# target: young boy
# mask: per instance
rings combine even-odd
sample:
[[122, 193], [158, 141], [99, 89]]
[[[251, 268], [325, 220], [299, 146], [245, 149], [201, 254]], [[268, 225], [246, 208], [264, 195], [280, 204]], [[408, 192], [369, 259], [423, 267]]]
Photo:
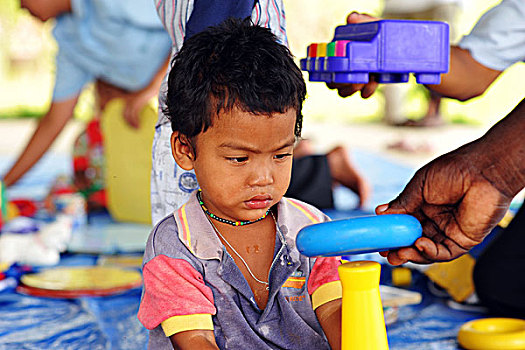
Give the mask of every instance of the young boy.
[[306, 91], [304, 81], [287, 48], [276, 42], [276, 37], [267, 29], [252, 25], [249, 20], [229, 20], [218, 26], [212, 27], [186, 40], [181, 50], [174, 59], [168, 81], [167, 114], [170, 118], [173, 131], [171, 142], [173, 155], [178, 165], [185, 170], [194, 169], [200, 187], [179, 210], [159, 222], [148, 239], [143, 265], [144, 289], [138, 316], [143, 325], [150, 330], [149, 349], [179, 349], [319, 349], [340, 348], [341, 288], [337, 271], [340, 261], [336, 258], [311, 259], [300, 255], [295, 246], [295, 238], [299, 230], [307, 225], [328, 220], [320, 211], [300, 201], [282, 198], [289, 184], [294, 143], [300, 135], [302, 120], [301, 110]]

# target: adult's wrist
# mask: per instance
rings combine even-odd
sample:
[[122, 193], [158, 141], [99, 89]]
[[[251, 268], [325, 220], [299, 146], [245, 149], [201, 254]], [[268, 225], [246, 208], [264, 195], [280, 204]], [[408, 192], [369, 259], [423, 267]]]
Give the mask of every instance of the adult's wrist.
[[480, 170], [481, 174], [506, 196], [513, 197], [525, 187], [525, 100], [523, 100], [510, 114], [495, 125], [483, 136], [472, 143], [473, 154], [473, 158]]

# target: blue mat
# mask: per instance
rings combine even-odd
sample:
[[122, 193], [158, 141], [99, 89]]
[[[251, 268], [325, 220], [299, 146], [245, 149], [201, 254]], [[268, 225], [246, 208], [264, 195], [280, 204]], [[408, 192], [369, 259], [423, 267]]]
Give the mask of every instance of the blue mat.
[[[11, 288], [0, 292], [0, 349], [145, 349], [148, 334], [136, 318], [140, 296], [140, 290], [134, 290], [112, 297], [83, 298], [74, 300], [37, 298], [16, 294]], [[459, 327], [466, 321], [484, 316], [477, 313], [453, 310], [447, 306], [446, 300], [433, 296], [427, 289], [427, 277], [414, 270], [411, 289], [423, 293], [423, 303], [400, 308], [398, 321], [388, 327], [389, 349], [457, 349], [456, 336]], [[325, 211], [334, 219], [371, 215], [375, 206], [389, 201], [397, 195], [412, 176], [414, 170], [372, 153], [354, 150], [352, 155], [358, 166], [373, 185], [373, 194], [370, 206], [361, 210], [353, 210], [357, 201], [355, 194], [341, 186], [335, 190], [335, 202], [338, 210]], [[10, 197], [20, 197], [43, 198], [57, 174], [71, 174], [69, 158], [49, 154], [16, 186], [9, 191]], [[126, 244], [116, 236], [104, 242], [93, 230], [88, 240], [75, 243], [78, 250], [89, 248], [89, 242], [96, 242], [91, 253], [114, 253], [126, 250]], [[97, 255], [67, 254], [62, 259], [60, 265], [92, 265], [96, 263]], [[91, 224], [99, 229], [108, 225], [125, 229], [127, 224], [116, 223], [106, 217], [94, 218]], [[385, 284], [390, 284], [390, 265], [383, 265], [381, 282]], [[6, 169], [10, 159], [0, 157], [0, 173]], [[130, 250], [136, 249], [138, 245], [133, 245]], [[143, 237], [138, 233], [139, 241]]]

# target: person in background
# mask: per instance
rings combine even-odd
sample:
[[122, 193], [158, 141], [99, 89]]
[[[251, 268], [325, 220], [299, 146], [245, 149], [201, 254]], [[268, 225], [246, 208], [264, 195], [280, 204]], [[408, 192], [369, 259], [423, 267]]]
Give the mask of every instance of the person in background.
[[[282, 0], [267, 0], [230, 2], [202, 1], [176, 1], [156, 0], [155, 4], [159, 15], [172, 40], [174, 54], [179, 51], [183, 41], [212, 25], [216, 25], [229, 17], [242, 18], [250, 17], [253, 23], [270, 29], [274, 33], [281, 44], [287, 45], [284, 5]], [[332, 188], [334, 181], [345, 185], [358, 195], [360, 205], [365, 205], [370, 195], [370, 187], [365, 179], [350, 160], [348, 154], [343, 154], [346, 150], [338, 148], [325, 154], [307, 154], [303, 153], [304, 157], [294, 159], [294, 163], [290, 191], [287, 195], [305, 200], [311, 204], [325, 208], [332, 206]], [[187, 201], [193, 191], [199, 188], [194, 172], [182, 169], [173, 161], [170, 142], [172, 132], [168, 118], [164, 115], [166, 92], [166, 83], [164, 82], [159, 93], [159, 117], [153, 143], [153, 153], [151, 183], [152, 222], [156, 223], [166, 215], [177, 209]], [[316, 179], [315, 184], [308, 184], [307, 179]]]
[[300, 254], [294, 243], [298, 231], [306, 225], [329, 220], [327, 216], [308, 204], [283, 197], [290, 180], [294, 145], [302, 130], [302, 106], [306, 93], [306, 84], [288, 49], [279, 43], [269, 29], [254, 25], [247, 19], [230, 19], [219, 25], [210, 27], [186, 40], [173, 61], [169, 77], [165, 113], [169, 116], [173, 130], [171, 141], [173, 156], [180, 167], [186, 170], [194, 169], [200, 187], [182, 207], [159, 222], [151, 233], [146, 246], [143, 265], [144, 288], [138, 315], [143, 325], [150, 330], [149, 349], [257, 349], [268, 348], [291, 349], [339, 349], [341, 334], [341, 287], [337, 270], [341, 260], [335, 257], [309, 258]]
[[167, 68], [171, 48], [169, 36], [165, 32], [155, 12], [154, 5], [148, 1], [135, 0], [22, 0], [20, 5], [42, 21], [52, 18], [56, 19], [53, 35], [58, 46], [54, 87], [52, 101], [48, 111], [41, 120], [25, 148], [3, 178], [5, 185], [10, 186], [16, 183], [46, 152], [72, 116], [82, 89], [90, 82], [97, 82], [96, 89], [99, 95], [99, 107], [102, 108], [113, 97], [123, 97], [126, 101], [124, 117], [131, 127], [138, 127], [138, 116], [143, 106], [157, 93], [162, 79]]
[[[459, 15], [466, 5], [466, 0], [422, 0], [417, 2], [404, 0], [385, 0], [382, 17], [386, 19], [397, 19], [439, 21], [443, 21], [449, 24], [450, 43], [454, 43], [457, 37], [457, 28]], [[408, 93], [407, 84], [385, 84], [382, 88], [385, 101], [384, 110], [384, 122], [390, 125], [409, 126], [437, 126], [442, 125], [444, 121], [440, 111], [441, 99], [441, 95], [431, 90], [426, 90], [428, 104], [427, 111], [421, 119], [415, 120], [406, 118], [407, 91]]]
[[372, 191], [371, 187], [366, 179], [357, 169], [350, 157], [350, 153], [348, 149], [342, 145], [338, 145], [332, 148], [326, 153], [316, 153], [309, 139], [301, 139], [296, 145], [294, 149], [294, 154], [291, 181], [285, 196], [298, 199], [314, 206], [320, 209], [333, 209], [335, 205], [334, 202], [333, 191], [335, 186], [341, 185], [353, 191], [358, 197], [357, 208], [364, 208], [368, 203]]
[[[523, 99], [514, 110], [495, 125], [482, 137], [434, 160], [420, 169], [398, 197], [390, 203], [376, 207], [377, 214], [404, 213], [415, 215], [423, 224], [423, 237], [417, 240], [413, 246], [383, 253], [392, 264], [398, 265], [410, 261], [418, 263], [428, 263], [451, 260], [465, 253], [483, 240], [503, 217], [513, 198], [525, 185], [525, 103]], [[503, 0], [480, 18], [470, 33], [462, 38], [458, 44], [450, 49], [450, 71], [443, 75], [440, 85], [429, 85], [428, 88], [444, 96], [464, 101], [482, 94], [505, 69], [518, 62], [525, 61], [525, 2], [518, 0]], [[523, 203], [510, 225], [495, 239], [477, 260], [474, 272], [474, 283], [478, 297], [494, 314], [525, 317], [525, 255], [522, 248], [525, 243], [525, 211]], [[332, 86], [344, 97], [359, 91], [364, 98], [369, 97], [376, 89], [377, 83]], [[351, 12], [347, 19], [350, 24], [373, 20], [370, 16]]]

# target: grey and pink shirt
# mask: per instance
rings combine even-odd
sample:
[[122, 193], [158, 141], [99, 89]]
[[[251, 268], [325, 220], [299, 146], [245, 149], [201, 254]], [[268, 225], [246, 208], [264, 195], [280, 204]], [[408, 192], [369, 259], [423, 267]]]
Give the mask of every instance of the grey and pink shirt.
[[283, 198], [277, 205], [277, 229], [274, 258], [269, 275], [269, 298], [264, 311], [258, 307], [247, 281], [217, 236], [193, 193], [188, 202], [173, 214], [160, 221], [153, 230], [147, 242], [143, 265], [144, 288], [138, 316], [143, 325], [150, 330], [149, 349], [173, 349], [168, 337], [180, 331], [196, 329], [213, 329], [219, 349], [330, 349], [329, 345], [315, 314], [314, 308], [341, 297], [341, 286], [337, 270], [340, 263], [339, 258], [309, 258], [301, 255], [295, 247], [295, 238], [299, 230], [304, 226], [329, 220], [327, 216], [313, 207], [297, 200]]

